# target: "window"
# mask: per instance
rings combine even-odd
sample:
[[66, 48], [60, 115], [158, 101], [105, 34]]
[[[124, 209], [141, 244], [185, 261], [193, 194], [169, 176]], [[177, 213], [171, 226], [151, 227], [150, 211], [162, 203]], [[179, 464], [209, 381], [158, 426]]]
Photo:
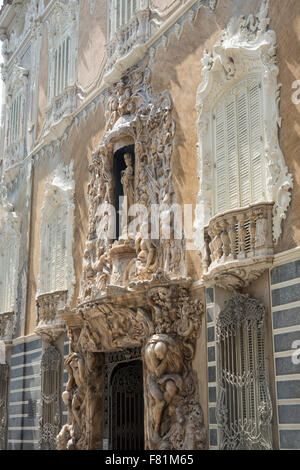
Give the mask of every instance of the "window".
[[74, 187], [72, 162], [69, 167], [65, 167], [59, 166], [50, 177], [46, 185], [46, 189], [45, 198], [42, 209], [42, 220], [40, 236], [41, 243], [40, 258], [40, 267], [37, 297], [44, 294], [61, 291], [68, 291], [68, 296], [72, 294], [75, 281], [72, 251], [73, 237], [74, 201]]
[[202, 80], [197, 92], [198, 167], [199, 187], [194, 225], [195, 231], [194, 238], [196, 247], [204, 254], [205, 250], [204, 232], [214, 216], [222, 214], [226, 211], [238, 210], [250, 204], [263, 203], [273, 203], [272, 232], [273, 240], [276, 244], [281, 234], [281, 222], [285, 219], [291, 196], [289, 192], [293, 185], [292, 178], [287, 169], [279, 141], [279, 129], [281, 122], [279, 111], [280, 95], [280, 86], [277, 79], [279, 71], [276, 61], [276, 33], [269, 29], [268, 2], [263, 1], [259, 12], [246, 18], [232, 18], [219, 40], [213, 47], [212, 52], [205, 50], [202, 60]]
[[249, 78], [239, 83], [227, 92], [218, 102], [213, 111], [213, 124], [215, 167], [215, 199], [214, 210], [215, 214], [229, 210], [247, 206], [249, 204], [263, 201], [265, 197], [265, 173], [263, 157], [264, 146], [263, 141], [262, 110], [261, 85], [258, 78]]
[[5, 450], [7, 447], [7, 428], [8, 418], [7, 414], [8, 408], [8, 379], [9, 369], [7, 364], [0, 364], [0, 405], [1, 403], [0, 410], [0, 450]]
[[[48, 109], [46, 112], [46, 120], [51, 124], [62, 117], [67, 112], [73, 112], [76, 104], [76, 71], [78, 51], [78, 36], [80, 3], [79, 0], [69, 0], [65, 2], [55, 2], [49, 18], [47, 19], [48, 29], [49, 62], [48, 89]], [[58, 98], [66, 91], [64, 99]]]
[[253, 449], [251, 450], [272, 449], [271, 428], [272, 408], [265, 370], [264, 347], [264, 307], [257, 301], [241, 294], [236, 294], [229, 300], [224, 309], [220, 314], [217, 323], [218, 369], [218, 394], [217, 417], [220, 433], [220, 443], [221, 449], [234, 450]]
[[15, 253], [16, 247], [13, 238], [9, 240], [1, 238], [0, 241], [0, 262], [1, 266], [0, 271], [0, 313], [4, 313], [13, 311], [15, 300], [15, 290], [13, 280], [14, 276], [14, 272], [16, 268], [15, 263]]
[[4, 212], [4, 216], [0, 220], [0, 313], [9, 313], [14, 312], [16, 307], [17, 289], [18, 266], [20, 237], [20, 220], [17, 214], [11, 210], [11, 206], [8, 210], [2, 206], [2, 211]]
[[12, 101], [11, 105], [9, 109], [8, 124], [8, 146], [9, 146], [19, 141], [22, 137], [23, 133], [22, 131], [23, 113], [22, 107], [23, 105], [22, 94], [17, 94]]
[[70, 41], [71, 41], [69, 37], [66, 37], [55, 51], [54, 56], [54, 96], [60, 95], [67, 86], [70, 85], [70, 50], [71, 52]]
[[55, 208], [46, 224], [44, 238], [45, 236], [44, 255], [44, 262], [46, 263], [46, 267], [44, 281], [44, 292], [52, 292], [66, 289], [65, 269], [66, 257], [66, 214], [63, 206]]
[[112, 37], [120, 27], [126, 25], [130, 20], [135, 13], [140, 10], [141, 6], [141, 0], [110, 0], [109, 3], [109, 24], [110, 40]]

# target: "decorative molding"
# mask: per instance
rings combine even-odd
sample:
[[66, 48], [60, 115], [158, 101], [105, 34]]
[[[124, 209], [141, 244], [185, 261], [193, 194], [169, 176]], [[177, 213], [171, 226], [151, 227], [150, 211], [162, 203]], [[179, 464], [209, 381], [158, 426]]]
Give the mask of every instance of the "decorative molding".
[[[6, 102], [5, 147], [4, 157], [3, 161], [4, 165], [4, 172], [8, 168], [23, 160], [25, 156], [25, 141], [26, 135], [25, 124], [26, 122], [25, 109], [27, 98], [28, 79], [29, 71], [19, 65], [15, 65], [13, 68], [10, 76], [6, 78], [7, 83]], [[20, 101], [18, 106], [19, 110], [18, 114], [16, 113], [15, 118], [20, 126], [19, 133], [17, 140], [10, 137], [10, 133], [12, 130], [13, 125], [9, 121], [13, 103], [18, 96]]]
[[[38, 281], [38, 288], [37, 297], [42, 294], [49, 293], [49, 286], [52, 291], [63, 290], [68, 290], [68, 303], [71, 299], [74, 291], [75, 279], [72, 246], [73, 245], [74, 197], [73, 161], [68, 167], [58, 166], [51, 176], [48, 178], [42, 210], [42, 219], [40, 237], [40, 269]], [[52, 255], [60, 257], [60, 270], [59, 277], [52, 278], [50, 272], [48, 254], [50, 248], [58, 251], [53, 252]], [[56, 236], [61, 236], [56, 245], [49, 245], [48, 237], [52, 232]], [[51, 228], [51, 223], [59, 225]]]
[[273, 242], [270, 227], [272, 223], [272, 215], [273, 203], [252, 204], [244, 209], [236, 209], [214, 217], [210, 221], [208, 227], [205, 227], [205, 250], [203, 254], [203, 280], [206, 285], [212, 283], [229, 290], [239, 289], [245, 287], [260, 276], [264, 271], [272, 265], [273, 257]]
[[300, 247], [295, 247], [293, 249], [274, 254], [273, 266], [271, 267], [279, 266], [279, 265], [295, 261], [300, 259]]
[[213, 214], [212, 210], [213, 190], [213, 154], [211, 134], [212, 130], [212, 110], [219, 97], [246, 77], [257, 76], [261, 82], [263, 97], [263, 122], [264, 134], [263, 138], [267, 177], [267, 184], [265, 202], [274, 202], [273, 215], [273, 237], [276, 244], [281, 233], [281, 223], [284, 218], [290, 201], [291, 196], [289, 191], [293, 185], [291, 176], [288, 172], [279, 144], [278, 135], [278, 127], [280, 127], [279, 104], [279, 88], [277, 80], [279, 70], [276, 64], [276, 33], [268, 28], [270, 20], [267, 16], [269, 0], [263, 0], [259, 13], [255, 16], [233, 18], [218, 43], [214, 46], [212, 55], [206, 51], [202, 60], [202, 67], [203, 81], [197, 92], [197, 110], [199, 115], [197, 125], [199, 139], [198, 152], [200, 186], [195, 217], [195, 244], [203, 253], [204, 241], [204, 227], [208, 225]]
[[66, 305], [67, 301], [67, 291], [62, 291], [58, 292], [55, 292], [39, 295], [36, 300], [37, 310], [37, 326], [35, 329], [35, 333], [42, 337], [42, 339], [46, 342], [54, 343], [61, 335], [65, 330], [65, 324], [61, 318], [62, 317], [58, 317], [58, 312]]

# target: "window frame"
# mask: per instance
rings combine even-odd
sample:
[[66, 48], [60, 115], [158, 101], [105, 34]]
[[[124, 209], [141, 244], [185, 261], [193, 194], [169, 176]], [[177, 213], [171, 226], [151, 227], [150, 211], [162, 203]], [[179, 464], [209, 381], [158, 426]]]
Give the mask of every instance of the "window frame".
[[256, 75], [261, 77], [263, 109], [264, 150], [263, 155], [266, 171], [266, 189], [265, 202], [274, 203], [273, 216], [273, 241], [277, 243], [282, 231], [281, 223], [284, 218], [291, 199], [290, 191], [293, 186], [292, 176], [288, 172], [279, 141], [279, 132], [281, 121], [279, 110], [280, 96], [280, 85], [278, 81], [279, 68], [276, 62], [276, 33], [269, 29], [268, 3], [263, 1], [260, 11], [255, 15], [251, 15], [247, 18], [233, 18], [219, 40], [213, 47], [213, 52], [209, 53], [205, 49], [202, 60], [202, 73], [203, 79], [197, 90], [196, 109], [198, 113], [197, 125], [198, 137], [198, 166], [199, 188], [195, 212], [194, 233], [195, 246], [200, 252], [205, 253], [204, 228], [208, 226], [213, 215], [214, 203], [213, 188], [214, 182], [214, 162], [212, 142], [212, 126], [211, 122], [212, 112], [216, 99], [237, 83], [246, 78]]

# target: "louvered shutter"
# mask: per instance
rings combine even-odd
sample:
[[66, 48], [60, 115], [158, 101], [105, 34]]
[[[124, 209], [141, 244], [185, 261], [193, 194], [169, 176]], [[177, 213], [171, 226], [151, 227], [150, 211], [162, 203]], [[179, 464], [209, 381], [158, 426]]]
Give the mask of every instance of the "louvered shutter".
[[263, 199], [264, 191], [264, 171], [262, 159], [263, 157], [263, 135], [262, 122], [261, 99], [261, 90], [258, 81], [253, 81], [249, 88], [249, 101], [250, 117], [249, 121], [250, 129], [250, 138], [251, 162], [252, 202], [258, 202]]
[[226, 137], [225, 132], [225, 128], [224, 107], [220, 106], [216, 111], [215, 116], [215, 147], [216, 169], [216, 213], [222, 212], [226, 210], [227, 196], [227, 185], [226, 162], [225, 139]]
[[66, 259], [66, 215], [63, 207], [61, 207], [57, 217], [57, 231], [55, 259], [55, 286], [56, 290], [63, 290], [65, 286], [65, 273], [66, 265], [65, 267]]
[[237, 116], [237, 127], [238, 149], [239, 178], [240, 191], [240, 207], [244, 207], [250, 203], [251, 199], [250, 189], [251, 185], [250, 180], [250, 164], [249, 131], [249, 124], [247, 108], [247, 95], [243, 86], [238, 92], [236, 100]]
[[17, 261], [16, 253], [16, 241], [14, 237], [8, 240], [3, 238], [0, 244], [0, 257], [1, 266], [0, 273], [0, 313], [10, 312], [14, 304], [15, 290], [15, 283], [14, 274], [16, 267], [15, 265]]
[[215, 213], [219, 213], [245, 206], [263, 200], [264, 183], [264, 170], [262, 161], [263, 149], [263, 141], [261, 95], [258, 80], [251, 78], [242, 82], [228, 92], [220, 101], [214, 111], [214, 142], [215, 164]]
[[225, 162], [227, 173], [226, 177], [228, 186], [228, 191], [226, 204], [224, 210], [237, 208], [239, 204], [239, 186], [238, 182], [239, 176], [238, 172], [237, 155], [237, 144], [236, 121], [236, 114], [235, 97], [231, 96], [226, 105], [226, 138], [224, 144], [224, 148], [227, 153], [227, 158]]

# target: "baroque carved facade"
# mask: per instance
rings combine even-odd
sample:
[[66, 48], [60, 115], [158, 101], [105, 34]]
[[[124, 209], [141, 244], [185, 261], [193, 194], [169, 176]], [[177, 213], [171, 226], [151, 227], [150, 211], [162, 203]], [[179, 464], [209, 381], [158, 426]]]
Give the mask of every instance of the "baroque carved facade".
[[300, 423], [290, 423], [291, 411], [300, 412], [297, 388], [300, 378], [296, 336], [299, 329], [300, 276], [298, 167], [296, 163], [298, 112], [297, 92], [288, 102], [289, 89], [295, 89], [285, 64], [293, 64], [293, 77], [299, 72], [292, 27], [283, 35], [279, 26], [300, 18], [300, 5], [291, 0], [292, 10], [283, 12], [275, 0], [141, 0], [80, 2], [76, 0], [6, 0], [0, 12], [0, 29], [4, 61], [2, 72], [5, 88], [0, 164], [0, 448], [58, 450], [142, 450], [270, 449], [299, 447]]

